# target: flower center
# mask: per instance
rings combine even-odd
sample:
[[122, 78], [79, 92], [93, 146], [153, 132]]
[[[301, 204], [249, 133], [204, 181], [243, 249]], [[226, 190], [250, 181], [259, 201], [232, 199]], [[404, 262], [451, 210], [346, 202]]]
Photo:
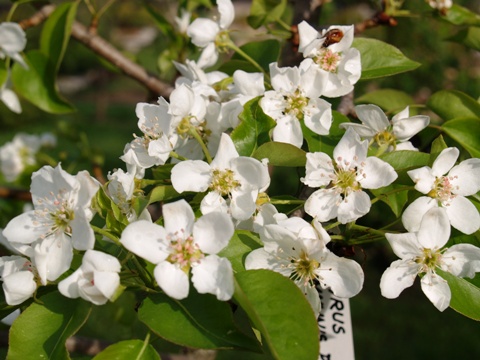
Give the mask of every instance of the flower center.
[[320, 267], [320, 263], [313, 259], [309, 259], [308, 254], [303, 251], [301, 251], [299, 258], [289, 260], [294, 268], [291, 277], [295, 282], [300, 282], [305, 286], [309, 285], [313, 286], [314, 285], [313, 281], [318, 277], [315, 271]]
[[203, 252], [199, 249], [198, 245], [194, 241], [193, 236], [190, 236], [185, 239], [181, 236], [178, 236], [178, 233], [173, 234], [169, 234], [167, 238], [170, 242], [170, 254], [166, 260], [173, 264], [177, 264], [187, 275], [189, 271], [192, 266], [199, 263], [204, 257]]
[[327, 49], [321, 49], [319, 53], [314, 59], [315, 63], [316, 63], [324, 70], [329, 72], [336, 73], [338, 65], [341, 59], [341, 55], [330, 50], [331, 49], [325, 48]]
[[435, 269], [435, 267], [439, 265], [441, 261], [442, 257], [440, 250], [434, 250], [426, 248], [424, 249], [423, 250], [423, 254], [415, 259], [415, 262], [422, 265], [420, 272], [424, 272], [426, 273]]
[[158, 122], [159, 122], [158, 118], [155, 116], [156, 123], [152, 124], [152, 127], [147, 127], [144, 123], [141, 127], [140, 125], [140, 130], [145, 134], [145, 138], [149, 140], [155, 140], [160, 138], [163, 134], [163, 132]]
[[[341, 194], [344, 197], [355, 191], [361, 190], [361, 185], [358, 179], [360, 177], [358, 176], [365, 177], [365, 175], [362, 168], [358, 169], [357, 167], [350, 167], [351, 163], [338, 156], [336, 164], [334, 162], [334, 172], [333, 179], [331, 185], [335, 188], [336, 192]], [[361, 165], [364, 166], [363, 162]], [[345, 166], [338, 166], [343, 165]]]
[[378, 133], [374, 136], [374, 140], [377, 144], [379, 148], [387, 148], [392, 145], [395, 149], [396, 143], [396, 138], [394, 134], [387, 130]]
[[300, 121], [302, 117], [304, 107], [308, 105], [309, 99], [303, 95], [303, 91], [298, 88], [292, 93], [287, 96], [283, 96], [287, 104], [285, 108], [285, 114], [288, 114], [294, 116]]
[[224, 196], [232, 192], [233, 190], [241, 185], [239, 181], [235, 179], [235, 173], [230, 169], [220, 170], [215, 168], [212, 172], [213, 178], [210, 184], [210, 190], [215, 191]]
[[427, 195], [438, 200], [443, 204], [446, 205], [457, 196], [451, 192], [458, 188], [451, 183], [451, 179], [452, 181], [454, 177], [442, 176], [441, 177], [437, 177], [434, 183], [434, 187]]
[[35, 224], [50, 228], [49, 232], [43, 235], [44, 238], [59, 230], [63, 231], [68, 234], [71, 234], [72, 230], [69, 224], [75, 217], [75, 215], [69, 200], [67, 190], [61, 189], [57, 195], [52, 192], [47, 197], [36, 199], [36, 205], [35, 216], [36, 214]]
[[184, 139], [189, 138], [194, 138], [191, 134], [192, 131], [196, 131], [200, 136], [205, 143], [208, 143], [208, 139], [211, 135], [212, 132], [206, 126], [206, 121], [201, 122], [194, 126], [194, 122], [198, 122], [197, 118], [193, 116], [188, 116], [183, 118], [180, 122], [177, 127], [177, 132], [180, 136], [180, 137]]

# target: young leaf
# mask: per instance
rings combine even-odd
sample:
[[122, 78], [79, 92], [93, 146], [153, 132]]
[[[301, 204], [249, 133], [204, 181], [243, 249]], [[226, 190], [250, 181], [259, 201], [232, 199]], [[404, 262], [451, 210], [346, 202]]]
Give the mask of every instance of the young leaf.
[[442, 127], [445, 133], [458, 142], [474, 157], [480, 157], [480, 118], [464, 118], [451, 120], [444, 123]]
[[411, 60], [404, 55], [400, 50], [393, 46], [379, 40], [364, 38], [355, 38], [351, 47], [357, 48], [361, 54], [362, 71], [361, 80], [365, 80], [370, 79], [394, 75], [400, 73], [413, 70], [420, 66], [420, 63]]
[[151, 295], [146, 298], [139, 310], [139, 320], [146, 324], [154, 333], [173, 343], [194, 348], [213, 349], [223, 348], [228, 349], [238, 348], [253, 351], [259, 350], [256, 340], [245, 335], [236, 328], [230, 306], [227, 302], [218, 301], [213, 295], [207, 294], [202, 295], [197, 293], [191, 287], [189, 297], [179, 301], [162, 294]]
[[272, 118], [265, 114], [259, 104], [260, 97], [258, 97], [251, 100], [244, 105], [244, 110], [239, 116], [241, 123], [231, 132], [231, 137], [239, 154], [242, 156], [251, 156], [258, 146], [271, 140], [268, 134], [270, 129], [274, 127], [276, 123]]
[[451, 308], [467, 317], [480, 322], [480, 289], [466, 280], [453, 275], [448, 272], [443, 271], [437, 268], [435, 272], [448, 282], [452, 295], [450, 303]]
[[480, 26], [480, 16], [464, 7], [460, 6], [454, 3], [451, 8], [446, 12], [446, 14], [441, 16], [441, 20], [442, 19], [451, 23], [455, 25], [467, 25]]
[[393, 89], [382, 89], [380, 90], [372, 91], [356, 99], [356, 104], [373, 104], [378, 106], [387, 112], [397, 112], [403, 110], [406, 106], [410, 105], [415, 104], [414, 99], [408, 94], [402, 91], [397, 90]]
[[253, 157], [259, 160], [266, 158], [269, 160], [269, 164], [276, 166], [299, 167], [305, 166], [306, 160], [306, 155], [305, 151], [287, 143], [275, 142], [267, 142], [256, 149], [252, 156]]
[[81, 299], [70, 299], [63, 296], [56, 291], [41, 297], [40, 300], [43, 304], [33, 303], [19, 316], [13, 324], [10, 331], [9, 340], [10, 344], [7, 358], [12, 359], [56, 359], [61, 360], [70, 358], [65, 345], [66, 340], [77, 332], [87, 319], [91, 310], [91, 304]]
[[255, 328], [261, 332], [263, 345], [274, 359], [283, 360], [310, 360], [317, 360], [319, 356], [319, 329], [311, 307], [299, 288], [289, 279], [275, 272], [267, 270], [248, 270], [235, 275], [236, 280], [234, 298], [237, 303], [245, 310]]
[[455, 90], [442, 90], [432, 95], [428, 101], [427, 106], [438, 115], [445, 120], [463, 117], [480, 117], [480, 104], [476, 100], [462, 92]]
[[119, 342], [108, 347], [92, 359], [95, 360], [109, 360], [113, 359], [118, 360], [129, 360], [133, 359], [138, 360], [160, 360], [160, 357], [152, 345], [144, 342], [145, 341], [134, 339], [136, 340], [128, 340]]

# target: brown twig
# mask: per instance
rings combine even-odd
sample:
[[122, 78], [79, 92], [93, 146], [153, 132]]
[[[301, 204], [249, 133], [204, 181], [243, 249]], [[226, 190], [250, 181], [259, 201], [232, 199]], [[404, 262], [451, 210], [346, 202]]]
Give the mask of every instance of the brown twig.
[[361, 33], [368, 29], [378, 26], [388, 26], [392, 27], [397, 25], [398, 23], [396, 19], [388, 15], [385, 12], [381, 11], [377, 13], [371, 18], [363, 21], [363, 22], [355, 24], [354, 29], [354, 33], [357, 34]]
[[32, 201], [32, 197], [30, 192], [29, 190], [19, 189], [10, 188], [2, 186], [0, 186], [0, 198], [5, 199], [17, 200], [29, 202]]
[[[156, 95], [168, 98], [173, 89], [172, 86], [147, 73], [144, 68], [127, 58], [106, 40], [99, 36], [91, 32], [82, 24], [77, 21], [72, 24], [71, 36], [83, 44], [98, 55], [102, 57], [115, 66], [120, 69], [123, 73], [139, 82]], [[41, 8], [31, 17], [19, 22], [20, 26], [24, 29], [38, 25], [44, 21], [55, 9], [56, 5], [46, 5]]]

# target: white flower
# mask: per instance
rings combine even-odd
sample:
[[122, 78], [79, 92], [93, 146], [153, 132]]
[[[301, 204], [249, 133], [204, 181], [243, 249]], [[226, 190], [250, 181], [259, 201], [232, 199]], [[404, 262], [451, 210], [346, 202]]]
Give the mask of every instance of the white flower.
[[323, 289], [330, 288], [336, 296], [348, 298], [354, 296], [362, 289], [364, 277], [363, 271], [360, 265], [352, 260], [338, 257], [327, 249], [325, 245], [330, 241], [330, 236], [315, 219], [311, 225], [301, 218], [293, 217], [287, 219], [279, 220], [277, 224], [266, 225], [260, 232], [260, 237], [265, 247], [252, 251], [247, 257], [245, 263], [246, 270], [263, 268], [273, 270], [293, 280], [301, 289], [311, 304], [317, 317], [321, 309], [321, 304], [315, 286], [317, 281]]
[[120, 284], [120, 280], [119, 273], [121, 269], [120, 262], [114, 256], [95, 250], [87, 250], [83, 257], [81, 266], [72, 274], [58, 283], [58, 288], [61, 294], [70, 298], [76, 298], [80, 297], [96, 305], [102, 305], [113, 298]]
[[453, 1], [451, 0], [426, 0], [426, 1], [432, 8], [437, 9], [441, 11], [445, 11], [451, 8], [453, 4]]
[[8, 305], [17, 305], [22, 303], [29, 298], [32, 297], [37, 288], [37, 284], [36, 281], [38, 277], [36, 270], [30, 261], [24, 257], [13, 255], [15, 256], [6, 256], [0, 257], [0, 277], [3, 282], [3, 289], [5, 294], [5, 298]]
[[217, 2], [218, 10], [220, 15], [218, 20], [216, 21], [210, 19], [200, 18], [195, 19], [187, 28], [187, 34], [191, 39], [193, 44], [204, 49], [198, 62], [202, 68], [214, 65], [218, 59], [218, 51], [217, 47], [222, 45], [223, 39], [221, 37], [228, 36], [227, 31], [228, 27], [232, 24], [235, 16], [234, 7], [231, 0], [218, 0]]
[[[201, 201], [201, 210], [204, 214], [213, 211], [229, 211], [234, 219], [245, 220], [251, 217], [256, 209], [256, 202], [258, 194], [269, 185], [270, 181], [267, 166], [256, 159], [239, 155], [230, 137], [226, 134], [222, 134], [218, 151], [211, 164], [197, 160], [189, 160], [180, 162], [173, 167], [171, 175], [172, 184], [175, 190], [180, 193], [187, 191], [199, 192], [210, 191]], [[222, 196], [228, 196], [230, 203], [226, 201]]]
[[16, 217], [9, 222], [3, 232], [9, 242], [22, 253], [30, 257], [38, 272], [42, 284], [55, 280], [69, 268], [73, 255], [73, 248], [84, 251], [93, 248], [95, 240], [94, 233], [89, 223], [93, 216], [90, 206], [92, 199], [99, 187], [99, 183], [85, 171], [81, 171], [75, 176], [68, 174], [59, 165], [55, 168], [46, 165], [32, 175], [31, 190], [34, 210], [28, 211]]
[[162, 290], [171, 297], [179, 300], [187, 297], [189, 292], [189, 274], [191, 270], [193, 285], [199, 293], [208, 293], [216, 295], [217, 299], [225, 301], [230, 299], [234, 292], [233, 271], [229, 261], [216, 255], [228, 244], [234, 232], [232, 220], [228, 215], [218, 212], [214, 212], [203, 216], [196, 220], [193, 211], [188, 203], [183, 199], [176, 202], [163, 205], [164, 227], [142, 220], [133, 223], [127, 226], [123, 232], [120, 241], [128, 250], [156, 265], [154, 272], [155, 279]]
[[183, 34], [186, 34], [190, 21], [191, 17], [191, 13], [185, 9], [181, 9], [180, 12], [181, 12], [181, 16], [179, 17], [175, 16], [174, 20], [176, 25], [179, 32]]
[[5, 57], [9, 57], [14, 60], [21, 64], [25, 68], [29, 68], [20, 54], [24, 49], [26, 45], [26, 37], [25, 33], [18, 23], [12, 22], [5, 22], [0, 24], [0, 59], [4, 59]]
[[306, 176], [300, 180], [310, 187], [325, 187], [314, 192], [307, 200], [305, 204], [305, 211], [322, 222], [336, 218], [343, 224], [356, 220], [369, 212], [371, 205], [369, 196], [361, 189], [377, 189], [391, 184], [397, 177], [395, 170], [387, 163], [376, 157], [367, 157], [368, 141], [361, 141], [358, 135], [354, 130], [349, 128], [335, 148], [333, 154], [333, 160], [326, 154], [321, 152], [307, 153]]
[[261, 100], [260, 104], [264, 112], [275, 120], [277, 124], [273, 131], [273, 140], [288, 143], [300, 148], [303, 143], [303, 135], [300, 121], [304, 122], [305, 126], [317, 134], [324, 135], [328, 135], [332, 120], [331, 104], [320, 98], [325, 87], [327, 77], [326, 73], [321, 72], [313, 67], [304, 68], [288, 67], [279, 68], [277, 63], [271, 63], [270, 68], [271, 82], [274, 90], [267, 91]]
[[315, 66], [318, 70], [327, 73], [327, 81], [322, 95], [329, 97], [336, 97], [345, 95], [353, 90], [353, 85], [357, 82], [361, 75], [361, 62], [359, 50], [351, 47], [354, 35], [354, 26], [332, 26], [325, 30], [320, 34], [311, 26], [307, 22], [303, 21], [298, 25], [299, 39], [299, 50], [307, 59], [304, 60], [306, 66]]
[[480, 216], [478, 210], [466, 197], [477, 193], [480, 189], [480, 159], [476, 158], [467, 159], [454, 167], [459, 154], [459, 149], [451, 147], [443, 150], [435, 160], [431, 168], [427, 166], [409, 171], [408, 174], [415, 183], [415, 189], [426, 195], [418, 198], [407, 207], [402, 216], [402, 220], [407, 230], [411, 232], [418, 231], [422, 217], [430, 208], [441, 207], [445, 209], [452, 226], [466, 234], [472, 234], [480, 228]]
[[31, 135], [23, 133], [18, 133], [11, 141], [0, 147], [0, 158], [1, 166], [0, 168], [3, 175], [7, 181], [15, 181], [18, 177], [27, 167], [36, 165], [35, 155], [41, 146], [41, 138], [36, 135]]
[[460, 244], [454, 245], [447, 249], [443, 248], [450, 236], [450, 227], [449, 220], [444, 209], [440, 208], [432, 208], [422, 218], [418, 231], [401, 234], [385, 234], [394, 252], [401, 260], [394, 261], [382, 276], [380, 284], [382, 295], [388, 298], [397, 298], [404, 289], [412, 285], [417, 275], [422, 274], [421, 283], [421, 288], [430, 301], [441, 311], [445, 310], [449, 305], [451, 297], [451, 291], [446, 281], [434, 272], [439, 268], [456, 276], [473, 278], [476, 272], [480, 272], [480, 249], [470, 244]]
[[408, 140], [416, 134], [428, 126], [430, 120], [428, 116], [420, 115], [409, 117], [409, 106], [397, 114], [389, 121], [384, 112], [377, 105], [359, 105], [355, 107], [356, 114], [363, 124], [351, 123], [343, 123], [339, 126], [346, 129], [351, 128], [357, 132], [361, 137], [369, 140], [373, 140], [377, 145], [379, 149], [386, 151], [401, 150], [416, 150]]
[[3, 84], [1, 85], [0, 90], [0, 100], [6, 105], [8, 109], [15, 113], [19, 114], [22, 112], [22, 108], [19, 100], [18, 97], [15, 92], [8, 88], [7, 87], [8, 80]]

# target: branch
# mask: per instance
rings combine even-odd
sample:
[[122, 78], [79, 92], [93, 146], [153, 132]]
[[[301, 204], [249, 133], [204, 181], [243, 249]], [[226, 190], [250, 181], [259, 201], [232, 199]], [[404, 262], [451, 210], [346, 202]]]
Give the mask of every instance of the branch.
[[[153, 93], [163, 97], [168, 98], [173, 89], [172, 86], [147, 73], [144, 68], [127, 58], [106, 40], [99, 36], [91, 32], [82, 24], [77, 21], [72, 24], [71, 36], [97, 54], [120, 69], [126, 75], [134, 79], [143, 85]], [[24, 29], [38, 25], [46, 19], [55, 9], [56, 5], [45, 5], [30, 18], [18, 23]]]
[[32, 201], [32, 199], [31, 194], [29, 190], [17, 189], [10, 188], [2, 186], [0, 186], [0, 198], [2, 199], [6, 199], [19, 200], [28, 202]]

